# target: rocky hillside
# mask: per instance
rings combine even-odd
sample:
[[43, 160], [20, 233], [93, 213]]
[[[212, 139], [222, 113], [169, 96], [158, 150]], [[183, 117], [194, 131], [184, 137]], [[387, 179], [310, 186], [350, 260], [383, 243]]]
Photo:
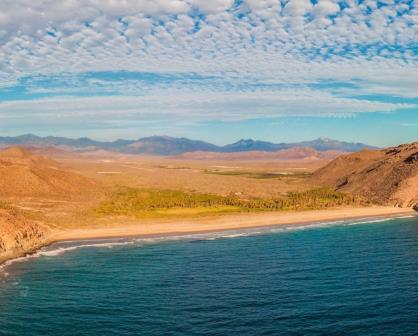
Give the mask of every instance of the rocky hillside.
[[27, 150], [19, 147], [13, 147], [0, 152], [0, 197], [35, 197], [72, 198], [82, 195], [97, 187], [94, 182], [74, 172], [68, 171], [61, 167], [58, 163], [43, 156], [38, 156]]
[[18, 207], [10, 205], [14, 203], [18, 203], [26, 198], [39, 201], [45, 200], [62, 201], [83, 200], [83, 197], [89, 197], [90, 193], [100, 191], [100, 186], [95, 182], [74, 172], [67, 170], [58, 163], [44, 156], [36, 155], [25, 149], [17, 147], [12, 147], [0, 152], [0, 263], [6, 259], [16, 257], [31, 251], [42, 245], [46, 242], [50, 230], [48, 226], [37, 220], [33, 220], [32, 217]]
[[373, 202], [380, 204], [389, 204], [406, 207], [418, 207], [418, 142], [410, 144], [407, 144], [381, 150], [364, 150], [360, 152], [339, 157], [331, 162], [323, 168], [315, 172], [311, 178], [311, 182], [317, 185], [334, 186], [337, 190], [349, 192], [367, 197]]
[[35, 249], [45, 243], [49, 229], [41, 223], [29, 219], [12, 208], [6, 205], [0, 203], [0, 263], [4, 260], [15, 257]]

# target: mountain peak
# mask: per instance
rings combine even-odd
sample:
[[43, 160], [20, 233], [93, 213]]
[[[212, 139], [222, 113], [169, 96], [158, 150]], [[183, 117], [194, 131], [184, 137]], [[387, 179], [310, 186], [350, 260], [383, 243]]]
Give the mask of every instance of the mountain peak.
[[322, 142], [339, 142], [339, 141], [326, 137], [319, 137], [317, 140], [317, 141]]
[[236, 144], [251, 144], [255, 142], [257, 142], [252, 139], [241, 139], [238, 141], [234, 143]]

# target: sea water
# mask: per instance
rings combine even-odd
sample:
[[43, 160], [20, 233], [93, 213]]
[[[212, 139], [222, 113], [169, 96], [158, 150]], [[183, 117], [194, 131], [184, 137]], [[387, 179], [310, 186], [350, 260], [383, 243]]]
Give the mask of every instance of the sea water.
[[31, 257], [14, 262], [0, 271], [0, 335], [269, 335], [418, 335], [418, 217], [405, 217], [370, 221], [353, 221], [235, 231], [177, 237], [66, 242], [49, 247]]

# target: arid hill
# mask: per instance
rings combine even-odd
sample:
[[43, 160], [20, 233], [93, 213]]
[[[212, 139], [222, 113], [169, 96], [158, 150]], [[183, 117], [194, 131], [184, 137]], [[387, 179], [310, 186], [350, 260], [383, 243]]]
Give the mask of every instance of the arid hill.
[[35, 155], [31, 152], [23, 148], [17, 147], [12, 147], [0, 152], [0, 198], [11, 197], [50, 197], [62, 199], [75, 198], [97, 188], [97, 184], [91, 180], [71, 171], [66, 170], [56, 162], [44, 156]]
[[330, 186], [334, 187], [338, 190], [345, 191], [365, 196], [375, 203], [384, 204], [390, 204], [405, 207], [418, 207], [418, 142], [410, 144], [407, 144], [381, 150], [364, 150], [360, 152], [339, 157], [314, 173], [311, 180], [314, 184]]
[[332, 150], [326, 151], [320, 151], [307, 147], [292, 147], [294, 148], [285, 149], [274, 152], [258, 151], [251, 151], [245, 152], [245, 151], [229, 153], [209, 152], [201, 151], [189, 152], [172, 157], [176, 159], [197, 160], [223, 160], [228, 161], [245, 160], [271, 160], [275, 161], [302, 160], [311, 161], [325, 159], [333, 159], [343, 154], [342, 152]]
[[14, 209], [0, 203], [0, 262], [6, 259], [20, 255], [23, 251], [27, 252], [37, 248], [45, 243], [47, 234], [49, 230], [47, 226], [39, 222], [28, 219]]
[[48, 204], [43, 202], [70, 203], [74, 200], [82, 200], [100, 189], [99, 185], [92, 180], [62, 167], [59, 163], [45, 156], [32, 154], [34, 152], [18, 147], [13, 147], [0, 151], [0, 263], [6, 259], [18, 256], [31, 251], [46, 243], [50, 227], [43, 221], [40, 209], [29, 208], [30, 212], [23, 204], [24, 200], [33, 201], [39, 204]]

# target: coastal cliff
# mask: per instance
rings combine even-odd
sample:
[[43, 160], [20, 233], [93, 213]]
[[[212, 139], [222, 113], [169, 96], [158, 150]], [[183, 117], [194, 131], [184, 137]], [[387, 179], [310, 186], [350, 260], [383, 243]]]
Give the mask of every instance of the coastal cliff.
[[2, 205], [0, 208], [0, 262], [4, 261], [11, 258], [17, 257], [34, 250], [46, 243], [49, 230], [47, 226], [39, 222], [28, 219], [13, 208]]
[[44, 204], [47, 208], [51, 203], [68, 203], [81, 197], [88, 199], [93, 191], [97, 191], [99, 187], [96, 182], [61, 166], [59, 163], [44, 156], [36, 155], [24, 148], [18, 147], [13, 147], [0, 151], [0, 262], [29, 253], [47, 243], [47, 238], [50, 228], [43, 222], [38, 210], [24, 202]]

